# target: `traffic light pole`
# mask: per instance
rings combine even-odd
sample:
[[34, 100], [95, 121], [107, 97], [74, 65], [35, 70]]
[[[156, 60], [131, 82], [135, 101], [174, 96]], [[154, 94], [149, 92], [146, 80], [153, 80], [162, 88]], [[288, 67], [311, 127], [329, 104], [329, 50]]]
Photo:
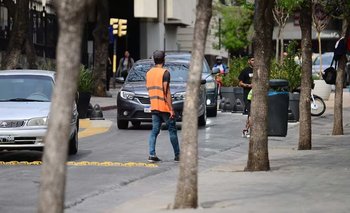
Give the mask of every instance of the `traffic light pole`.
[[116, 77], [117, 65], [117, 40], [118, 36], [114, 36], [113, 49], [113, 87], [115, 90], [116, 86], [116, 79], [117, 75]]

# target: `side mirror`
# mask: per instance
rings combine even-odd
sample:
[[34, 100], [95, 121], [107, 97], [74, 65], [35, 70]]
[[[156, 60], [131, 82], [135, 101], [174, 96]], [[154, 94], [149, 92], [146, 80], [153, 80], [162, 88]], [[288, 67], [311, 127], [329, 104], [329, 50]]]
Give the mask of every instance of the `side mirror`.
[[116, 79], [116, 83], [118, 83], [123, 84], [124, 82], [124, 78], [122, 77], [116, 77], [115, 81]]
[[218, 74], [220, 71], [221, 70], [217, 67], [213, 67], [215, 68], [212, 68], [212, 74]]
[[79, 97], [79, 93], [78, 90], [75, 94], [75, 101], [77, 105], [78, 103]]
[[202, 80], [201, 81], [202, 86], [204, 84], [206, 84], [206, 80], [204, 79]]

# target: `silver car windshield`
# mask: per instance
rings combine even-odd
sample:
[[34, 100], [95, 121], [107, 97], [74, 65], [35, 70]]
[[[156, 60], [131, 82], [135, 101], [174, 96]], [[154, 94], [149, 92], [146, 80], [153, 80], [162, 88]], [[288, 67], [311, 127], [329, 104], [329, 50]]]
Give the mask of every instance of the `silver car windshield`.
[[35, 102], [50, 102], [54, 85], [52, 78], [48, 76], [28, 75], [0, 75], [0, 102], [26, 102], [30, 101]]
[[[322, 55], [322, 61], [323, 65], [330, 65], [332, 61], [333, 57], [333, 55]], [[314, 64], [315, 65], [320, 65], [320, 58], [319, 56], [315, 59]]]
[[[171, 78], [171, 82], [186, 82], [188, 77], [189, 68], [188, 64], [174, 63], [165, 63], [164, 68], [168, 70], [170, 73]], [[127, 78], [127, 82], [147, 81], [144, 79], [146, 78], [146, 74], [150, 68], [154, 66], [154, 64], [150, 64], [143, 63], [139, 64], [136, 64], [130, 71]]]

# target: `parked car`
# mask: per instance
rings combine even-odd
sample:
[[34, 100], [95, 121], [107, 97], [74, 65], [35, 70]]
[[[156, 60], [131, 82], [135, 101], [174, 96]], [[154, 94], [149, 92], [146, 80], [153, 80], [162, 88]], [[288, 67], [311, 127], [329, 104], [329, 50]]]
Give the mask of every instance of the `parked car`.
[[[321, 55], [322, 57], [322, 71], [323, 71], [329, 67], [331, 66], [331, 64], [333, 57], [333, 52], [326, 52]], [[314, 61], [313, 60], [312, 70], [312, 74], [316, 74], [320, 73], [320, 58], [319, 54], [317, 54]], [[335, 66], [335, 64], [332, 65]]]
[[[150, 111], [150, 101], [146, 85], [146, 74], [149, 69], [155, 65], [152, 59], [138, 60], [131, 69], [126, 80], [120, 90], [117, 97], [117, 125], [119, 129], [127, 129], [129, 121], [136, 127], [140, 126], [141, 122], [152, 122], [152, 115]], [[189, 61], [178, 59], [171, 60], [167, 59], [165, 63], [165, 68], [169, 71], [171, 76], [170, 89], [172, 95], [173, 107], [177, 121], [181, 121], [184, 102], [186, 94], [186, 85], [189, 69]], [[203, 79], [199, 94], [198, 115], [199, 118], [198, 122], [199, 126], [206, 126], [206, 93], [205, 82]]]
[[[50, 109], [52, 93], [55, 83], [55, 72], [50, 71], [32, 70], [7, 70], [5, 71], [0, 71], [0, 150], [42, 150], [44, 147], [44, 137], [47, 131], [47, 125], [50, 118]], [[70, 127], [69, 154], [76, 154], [78, 150], [78, 131], [79, 125], [78, 114], [76, 104], [74, 104], [72, 117]]]
[[[203, 64], [202, 78], [206, 80], [206, 93], [207, 91], [206, 97], [206, 101], [207, 113], [208, 117], [216, 117], [217, 115], [217, 108], [218, 90], [216, 82], [213, 75], [211, 75], [211, 69], [208, 64], [207, 60], [204, 57]], [[190, 62], [191, 58], [191, 53], [187, 52], [170, 51], [166, 51], [166, 60], [169, 59], [181, 59]]]

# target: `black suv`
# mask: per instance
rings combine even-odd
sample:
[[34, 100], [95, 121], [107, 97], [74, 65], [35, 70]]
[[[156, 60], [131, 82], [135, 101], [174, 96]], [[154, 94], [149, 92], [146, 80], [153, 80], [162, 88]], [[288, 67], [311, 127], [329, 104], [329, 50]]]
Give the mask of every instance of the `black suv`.
[[[141, 122], [152, 122], [152, 115], [150, 109], [150, 101], [146, 85], [146, 73], [150, 68], [154, 66], [154, 62], [150, 59], [140, 60], [136, 62], [129, 72], [128, 76], [117, 96], [117, 124], [119, 129], [128, 129], [129, 120], [136, 127], [140, 126]], [[172, 96], [173, 106], [177, 120], [181, 122], [184, 101], [185, 97], [186, 85], [189, 69], [189, 61], [178, 59], [167, 59], [164, 66], [170, 73], [171, 77], [170, 88]], [[199, 98], [198, 111], [198, 126], [206, 126], [206, 92], [205, 81], [202, 81]]]
[[[202, 76], [203, 80], [205, 77], [206, 81], [206, 103], [207, 113], [208, 117], [216, 117], [217, 115], [217, 106], [218, 90], [217, 85], [215, 80], [211, 74], [211, 70], [206, 59], [204, 57], [203, 62], [203, 67]], [[167, 51], [165, 52], [166, 56], [166, 60], [169, 59], [178, 59], [185, 60], [189, 63], [191, 59], [191, 53], [189, 52], [168, 51]]]

